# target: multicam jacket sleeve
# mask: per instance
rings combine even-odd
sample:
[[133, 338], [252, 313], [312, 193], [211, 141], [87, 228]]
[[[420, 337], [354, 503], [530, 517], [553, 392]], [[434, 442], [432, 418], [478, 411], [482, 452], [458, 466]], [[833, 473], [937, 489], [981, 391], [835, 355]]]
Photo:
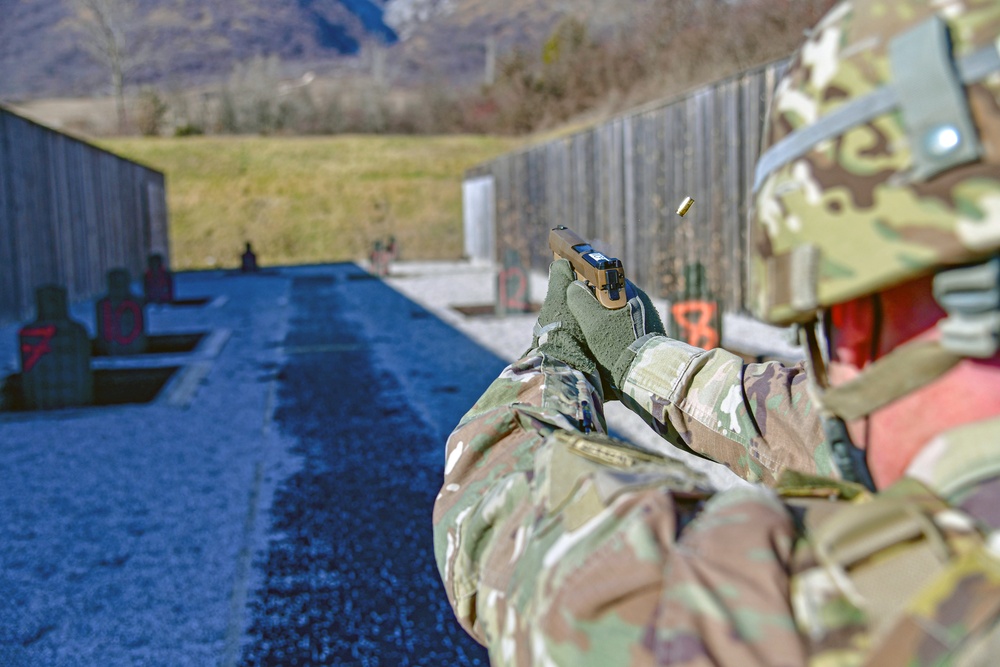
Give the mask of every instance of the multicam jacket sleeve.
[[784, 470], [839, 478], [828, 444], [824, 440], [819, 416], [808, 396], [804, 364], [788, 366], [776, 362], [745, 364], [742, 358], [722, 349], [704, 350], [667, 337], [653, 337], [640, 347], [624, 382], [625, 404], [671, 443], [723, 464], [748, 481], [773, 485]]
[[[465, 629], [488, 648], [494, 665], [796, 665], [806, 658], [789, 609], [789, 571], [794, 532], [789, 515], [771, 491], [758, 486], [711, 495], [698, 474], [673, 460], [602, 435], [601, 402], [588, 377], [537, 352], [507, 368], [459, 424], [447, 443], [444, 486], [435, 504], [435, 553], [451, 604]], [[737, 357], [669, 346], [641, 350], [634, 367], [641, 372], [627, 383], [630, 399], [663, 435], [681, 434], [692, 449], [707, 454], [722, 446], [722, 460], [754, 477], [770, 479], [782, 466], [774, 448], [794, 441], [793, 412], [804, 407], [795, 402], [798, 371], [757, 369], [744, 373]], [[753, 392], [764, 380], [785, 391], [773, 405]], [[652, 387], [649, 365], [656, 362], [677, 372]], [[693, 389], [702, 409], [680, 399], [684, 385]], [[763, 449], [768, 465], [758, 464], [754, 453]], [[731, 398], [726, 382], [744, 387]], [[706, 417], [720, 408], [728, 421]], [[776, 423], [784, 424], [784, 436], [775, 440]], [[772, 410], [783, 418], [765, 422]]]

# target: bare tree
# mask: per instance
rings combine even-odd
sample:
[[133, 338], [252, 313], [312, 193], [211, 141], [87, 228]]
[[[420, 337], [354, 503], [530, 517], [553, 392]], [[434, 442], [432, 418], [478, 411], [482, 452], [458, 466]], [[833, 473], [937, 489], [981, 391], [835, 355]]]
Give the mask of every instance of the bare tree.
[[269, 134], [281, 129], [283, 120], [281, 73], [281, 61], [276, 55], [269, 56], [256, 56], [234, 67], [223, 93], [223, 111], [220, 125], [230, 132], [239, 133], [246, 132]]
[[126, 78], [138, 59], [137, 41], [138, 23], [137, 0], [72, 0], [79, 28], [84, 38], [83, 46], [92, 57], [109, 71], [116, 104], [118, 131], [124, 131], [127, 122], [124, 92]]

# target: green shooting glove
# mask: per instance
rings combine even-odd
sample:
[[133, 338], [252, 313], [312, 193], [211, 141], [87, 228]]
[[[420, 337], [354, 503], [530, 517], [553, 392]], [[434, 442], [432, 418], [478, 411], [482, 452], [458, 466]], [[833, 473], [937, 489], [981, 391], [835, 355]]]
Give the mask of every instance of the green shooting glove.
[[588, 354], [583, 332], [567, 306], [567, 289], [576, 278], [569, 262], [563, 258], [553, 262], [550, 266], [547, 293], [534, 328], [534, 334], [532, 348], [537, 348], [548, 356], [558, 359], [578, 370], [590, 374], [596, 374], [597, 366]]
[[567, 292], [567, 303], [573, 318], [581, 329], [588, 348], [598, 367], [606, 399], [621, 399], [620, 387], [636, 353], [630, 346], [638, 339], [649, 334], [665, 334], [659, 314], [649, 297], [630, 282], [627, 283], [626, 295], [630, 296], [626, 306], [618, 309], [605, 309], [584, 283], [577, 281], [569, 285]]

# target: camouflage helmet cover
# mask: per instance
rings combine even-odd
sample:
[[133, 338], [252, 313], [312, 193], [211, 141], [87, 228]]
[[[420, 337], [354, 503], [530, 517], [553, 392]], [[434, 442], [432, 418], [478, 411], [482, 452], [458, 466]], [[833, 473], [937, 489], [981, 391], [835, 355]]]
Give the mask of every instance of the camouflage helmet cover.
[[754, 187], [752, 309], [759, 318], [779, 324], [812, 320], [819, 309], [873, 293], [946, 266], [973, 262], [1000, 249], [1000, 55], [996, 52], [1000, 24], [1000, 3], [993, 0], [904, 0], [865, 2], [854, 0], [837, 4], [810, 34], [777, 87], [769, 112]]

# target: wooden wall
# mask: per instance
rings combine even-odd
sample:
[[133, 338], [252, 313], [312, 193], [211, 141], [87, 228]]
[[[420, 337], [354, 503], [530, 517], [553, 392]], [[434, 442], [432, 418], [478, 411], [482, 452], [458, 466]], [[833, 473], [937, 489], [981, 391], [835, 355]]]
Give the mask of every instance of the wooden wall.
[[0, 323], [33, 318], [36, 287], [51, 282], [66, 287], [71, 301], [90, 298], [106, 292], [106, 273], [113, 268], [126, 267], [135, 279], [145, 270], [148, 253], [161, 253], [169, 263], [167, 207], [163, 174], [42, 126], [0, 107]]
[[[591, 129], [505, 156], [470, 170], [468, 178], [494, 177], [497, 263], [509, 247], [518, 251], [524, 262], [543, 272], [552, 258], [547, 245], [547, 230], [560, 223], [593, 241], [594, 247], [623, 260], [628, 277], [649, 292], [665, 298], [683, 288], [684, 266], [700, 260], [707, 268], [708, 286], [730, 312], [742, 311], [747, 271], [747, 221], [749, 198], [765, 112], [777, 80], [788, 61], [778, 61], [697, 90], [682, 97], [650, 105]], [[676, 214], [677, 207], [687, 195], [696, 202], [685, 218]]]

